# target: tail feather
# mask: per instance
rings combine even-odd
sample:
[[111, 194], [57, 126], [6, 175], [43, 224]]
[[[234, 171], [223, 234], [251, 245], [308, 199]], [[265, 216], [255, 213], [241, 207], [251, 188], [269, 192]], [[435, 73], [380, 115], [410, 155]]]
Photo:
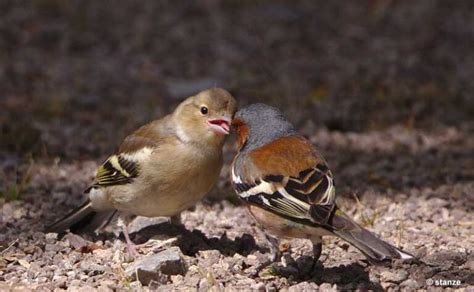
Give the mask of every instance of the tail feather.
[[46, 228], [47, 232], [51, 232], [62, 233], [69, 229], [70, 231], [75, 232], [96, 232], [101, 229], [108, 225], [115, 215], [116, 211], [112, 211], [98, 212], [94, 210], [89, 200], [88, 200], [69, 213], [61, 219]]
[[377, 262], [389, 261], [395, 259], [403, 259], [405, 260], [414, 258], [414, 256], [406, 252], [401, 250], [390, 244], [380, 239], [375, 235], [355, 222], [339, 210], [337, 210], [332, 221], [333, 228], [332, 232], [346, 241], [358, 249], [372, 261]]

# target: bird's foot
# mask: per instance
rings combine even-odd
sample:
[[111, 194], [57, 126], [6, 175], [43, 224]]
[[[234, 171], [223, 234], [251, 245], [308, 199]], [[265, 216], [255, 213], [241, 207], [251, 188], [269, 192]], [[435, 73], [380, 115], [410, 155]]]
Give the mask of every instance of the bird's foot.
[[269, 258], [270, 262], [273, 263], [280, 262], [282, 257], [282, 253], [278, 250], [273, 250], [272, 249], [271, 254]]
[[137, 249], [136, 245], [131, 242], [127, 242], [126, 247], [128, 254], [131, 258], [136, 259], [139, 255], [139, 253]]
[[119, 225], [121, 225], [123, 230], [124, 231], [122, 231], [126, 241], [126, 246], [128, 254], [132, 259], [136, 259], [139, 255], [139, 253], [136, 247], [136, 246], [131, 240], [129, 236], [128, 227], [126, 223], [122, 221], [123, 222], [119, 222]]

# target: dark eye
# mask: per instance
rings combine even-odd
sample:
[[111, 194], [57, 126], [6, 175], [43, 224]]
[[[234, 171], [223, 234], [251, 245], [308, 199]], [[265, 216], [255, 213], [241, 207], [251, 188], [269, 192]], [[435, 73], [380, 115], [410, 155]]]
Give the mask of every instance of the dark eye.
[[204, 115], [206, 115], [208, 112], [208, 108], [206, 106], [202, 106], [200, 109], [201, 113]]

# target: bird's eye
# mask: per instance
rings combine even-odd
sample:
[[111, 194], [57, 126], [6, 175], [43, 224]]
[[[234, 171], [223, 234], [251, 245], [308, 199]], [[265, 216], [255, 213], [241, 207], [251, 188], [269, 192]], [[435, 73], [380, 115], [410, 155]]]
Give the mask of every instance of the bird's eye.
[[208, 108], [206, 106], [202, 106], [200, 109], [200, 112], [204, 115], [206, 115], [208, 112]]

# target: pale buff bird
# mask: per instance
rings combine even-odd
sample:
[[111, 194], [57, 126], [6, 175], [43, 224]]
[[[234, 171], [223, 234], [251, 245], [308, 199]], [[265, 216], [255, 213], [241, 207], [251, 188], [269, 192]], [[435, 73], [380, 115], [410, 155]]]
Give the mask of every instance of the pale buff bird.
[[[97, 169], [94, 181], [86, 191], [89, 200], [47, 229], [52, 232], [62, 232], [68, 229], [77, 230], [96, 231], [108, 224], [116, 211], [147, 217], [170, 216], [179, 216], [180, 212], [191, 207], [208, 193], [217, 181], [223, 162], [222, 149], [225, 138], [229, 133], [231, 119], [236, 110], [236, 101], [225, 89], [213, 88], [201, 92], [185, 100], [169, 115], [141, 127], [125, 139], [115, 154], [111, 156]], [[123, 225], [129, 253], [135, 255], [136, 251], [130, 241], [126, 224]]]

